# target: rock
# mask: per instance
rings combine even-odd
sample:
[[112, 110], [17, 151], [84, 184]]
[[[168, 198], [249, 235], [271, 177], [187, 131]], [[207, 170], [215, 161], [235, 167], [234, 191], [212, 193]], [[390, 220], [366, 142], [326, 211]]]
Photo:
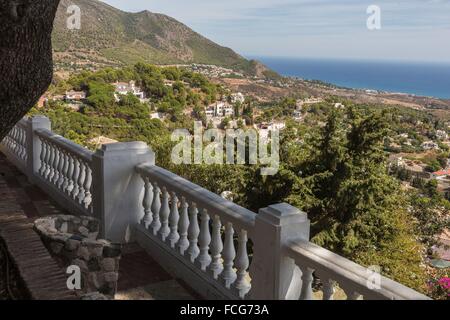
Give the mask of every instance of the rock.
[[56, 242], [51, 242], [50, 244], [50, 248], [52, 252], [52, 253], [57, 254], [59, 254], [64, 246], [62, 243]]
[[59, 215], [58, 218], [62, 219], [64, 221], [70, 221], [73, 217], [74, 216], [68, 215]]
[[87, 227], [88, 228], [90, 232], [98, 232], [99, 230], [99, 221], [95, 220], [90, 220]]
[[69, 238], [71, 239], [81, 241], [86, 238], [80, 235], [74, 234]]
[[88, 238], [92, 240], [96, 240], [98, 236], [98, 232], [92, 232], [88, 234]]
[[80, 245], [80, 241], [72, 239], [68, 239], [65, 245], [65, 249], [70, 251], [74, 251], [74, 250], [78, 249], [79, 245]]
[[77, 256], [81, 258], [86, 261], [88, 261], [90, 256], [90, 254], [88, 248], [82, 245], [82, 246], [79, 247], [77, 254]]
[[106, 282], [117, 282], [118, 280], [118, 273], [116, 272], [109, 272], [104, 274], [104, 278]]
[[115, 271], [116, 267], [116, 262], [114, 258], [104, 258], [101, 263], [102, 268], [104, 271], [109, 272]]
[[100, 284], [97, 277], [97, 274], [93, 272], [90, 272], [88, 275], [88, 280], [91, 285], [93, 285], [90, 287], [93, 287], [98, 290], [101, 286], [101, 282]]
[[121, 247], [120, 245], [112, 244], [108, 246], [105, 246], [103, 249], [103, 256], [109, 258], [113, 258], [117, 257], [121, 255]]
[[72, 261], [72, 264], [77, 266], [79, 267], [81, 271], [88, 271], [88, 268], [86, 262], [80, 259], [76, 259]]
[[87, 265], [90, 272], [96, 272], [101, 270], [100, 263], [98, 258], [92, 258], [88, 261]]
[[65, 222], [63, 223], [62, 223], [60, 228], [59, 229], [61, 232], [66, 233], [68, 232], [68, 224], [69, 223]]
[[78, 229], [78, 230], [81, 234], [82, 235], [86, 237], [88, 237], [89, 231], [86, 227], [82, 226], [81, 225]]

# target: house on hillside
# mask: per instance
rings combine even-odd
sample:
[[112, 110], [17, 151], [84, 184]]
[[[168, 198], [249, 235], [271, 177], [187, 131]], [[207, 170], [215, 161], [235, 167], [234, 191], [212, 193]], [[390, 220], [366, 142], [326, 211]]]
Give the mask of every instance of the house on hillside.
[[117, 82], [113, 85], [115, 85], [115, 97], [116, 101], [119, 101], [119, 95], [126, 95], [129, 93], [131, 93], [137, 97], [141, 100], [141, 102], [145, 100], [145, 94], [141, 89], [140, 87], [136, 86], [135, 81], [134, 82], [133, 80], [128, 83], [124, 82]]
[[234, 103], [241, 102], [239, 103], [244, 103], [245, 101], [245, 96], [240, 92], [236, 93], [235, 93], [231, 95], [231, 102]]
[[444, 169], [446, 170], [441, 170], [434, 172], [431, 174], [432, 178], [436, 179], [437, 180], [441, 180], [446, 179], [449, 175], [450, 177], [450, 169]]
[[432, 141], [426, 141], [422, 143], [421, 146], [424, 150], [438, 150], [440, 149], [437, 143], [436, 143]]
[[438, 139], [443, 141], [448, 140], [448, 135], [445, 131], [441, 130], [437, 130], [436, 132], [436, 136]]
[[206, 116], [209, 117], [230, 117], [234, 116], [234, 109], [233, 105], [232, 105], [227, 102], [220, 101], [213, 104], [209, 106], [205, 109]]
[[82, 91], [78, 91], [70, 90], [72, 91], [67, 91], [64, 96], [64, 100], [67, 102], [79, 102], [85, 100], [87, 96], [86, 92]]

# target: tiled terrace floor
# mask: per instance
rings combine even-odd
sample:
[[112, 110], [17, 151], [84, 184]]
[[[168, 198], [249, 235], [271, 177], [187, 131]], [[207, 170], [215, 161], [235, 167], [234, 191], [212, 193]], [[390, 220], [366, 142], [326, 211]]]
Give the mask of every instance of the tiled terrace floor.
[[[175, 279], [169, 274], [153, 259], [141, 248], [135, 244], [131, 244], [124, 247], [119, 271], [118, 292], [115, 299], [122, 300], [138, 299], [143, 300], [199, 299], [200, 297], [197, 295], [179, 280]], [[4, 155], [0, 153], [0, 175], [6, 183], [12, 194], [14, 194], [17, 202], [31, 222], [40, 217], [57, 214], [68, 214], [65, 210], [61, 208], [57, 205], [42, 191], [28, 182], [26, 177], [7, 160]]]

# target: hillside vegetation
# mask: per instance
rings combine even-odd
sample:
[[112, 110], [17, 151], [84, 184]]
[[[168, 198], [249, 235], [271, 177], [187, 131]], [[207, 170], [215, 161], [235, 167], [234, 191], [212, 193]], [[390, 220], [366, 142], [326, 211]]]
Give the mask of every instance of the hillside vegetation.
[[[57, 14], [53, 36], [53, 43], [57, 68], [68, 69], [77, 65], [84, 67], [99, 67], [125, 64], [130, 65], [139, 62], [144, 62], [156, 64], [188, 64], [192, 63], [211, 64], [231, 68], [249, 75], [263, 76], [269, 70], [259, 62], [247, 60], [229, 48], [221, 46], [204, 37], [178, 21], [165, 15], [144, 11], [136, 13], [130, 13], [122, 11], [97, 0], [62, 0]], [[69, 30], [66, 25], [67, 18], [71, 15], [67, 13], [67, 8], [73, 4], [78, 5], [81, 9], [81, 30]]]

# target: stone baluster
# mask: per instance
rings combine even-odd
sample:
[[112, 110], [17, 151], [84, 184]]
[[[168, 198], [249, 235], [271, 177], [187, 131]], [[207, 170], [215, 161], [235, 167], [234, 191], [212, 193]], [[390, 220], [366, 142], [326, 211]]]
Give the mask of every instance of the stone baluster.
[[26, 160], [27, 156], [28, 156], [26, 147], [27, 145], [27, 140], [26, 131], [23, 129], [21, 129], [22, 133], [22, 138], [21, 142], [22, 150], [22, 154], [21, 158], [24, 160]]
[[188, 235], [189, 218], [188, 215], [188, 204], [185, 198], [183, 196], [181, 199], [181, 203], [180, 207], [181, 211], [178, 227], [180, 238], [177, 245], [179, 251], [182, 256], [185, 252], [189, 246], [189, 243], [187, 235]]
[[40, 166], [38, 172], [40, 176], [43, 176], [46, 170], [46, 162], [47, 148], [46, 144], [44, 140], [40, 139], [41, 147], [40, 162]]
[[70, 196], [74, 188], [74, 180], [73, 182], [74, 169], [75, 169], [73, 156], [70, 154], [68, 154], [68, 159], [69, 165], [67, 175], [68, 179], [67, 182], [68, 182], [65, 192]]
[[51, 155], [49, 161], [49, 165], [50, 169], [49, 174], [47, 178], [47, 181], [51, 182], [55, 174], [54, 161], [55, 163], [56, 155], [56, 150], [54, 146], [50, 141], [49, 143], [50, 148], [51, 152]]
[[79, 190], [77, 198], [77, 200], [79, 204], [83, 204], [83, 201], [85, 197], [85, 193], [84, 184], [86, 177], [86, 166], [83, 160], [79, 159], [80, 172], [78, 178], [78, 186]]
[[20, 148], [19, 139], [20, 131], [16, 128], [18, 127], [14, 127], [14, 154], [18, 154]]
[[64, 170], [66, 159], [66, 154], [62, 148], [58, 151], [60, 152], [60, 157], [58, 166], [59, 178], [57, 181], [57, 185], [58, 189], [63, 190], [62, 188], [64, 181], [65, 175]]
[[223, 261], [223, 266], [224, 268], [222, 272], [219, 277], [223, 284], [228, 288], [230, 288], [231, 284], [235, 281], [236, 277], [236, 273], [233, 268], [236, 253], [233, 240], [234, 232], [233, 227], [231, 223], [225, 223], [225, 237], [224, 248], [222, 253]]
[[152, 207], [151, 207], [153, 215], [153, 219], [151, 224], [150, 227], [152, 231], [153, 235], [155, 235], [156, 236], [161, 226], [160, 218], [159, 213], [161, 206], [160, 194], [161, 192], [159, 187], [157, 183], [155, 181], [153, 188], [154, 193]]
[[334, 281], [328, 278], [329, 279], [326, 278], [322, 279], [323, 290], [322, 288], [323, 294], [323, 300], [333, 300], [334, 292], [335, 292], [334, 287]]
[[151, 207], [153, 200], [153, 188], [148, 177], [144, 176], [142, 176], [142, 178], [144, 182], [144, 195], [142, 204], [144, 209], [144, 216], [141, 221], [141, 223], [147, 230], [152, 221], [152, 216]]
[[247, 247], [248, 238], [246, 230], [241, 229], [238, 238], [238, 250], [237, 255], [235, 261], [235, 266], [237, 270], [237, 275], [236, 280], [233, 284], [233, 288], [237, 291], [239, 296], [243, 299], [250, 289], [250, 284], [247, 277], [248, 273], [247, 270], [249, 266], [249, 260], [248, 256]]
[[23, 159], [24, 152], [23, 141], [23, 132], [22, 128], [18, 128], [18, 155], [20, 159]]
[[302, 285], [300, 297], [300, 300], [313, 300], [312, 293], [313, 269], [306, 267], [301, 267], [302, 275], [301, 280], [302, 278]]
[[178, 225], [180, 217], [179, 215], [178, 208], [178, 200], [177, 196], [175, 192], [171, 192], [171, 208], [170, 212], [169, 221], [170, 233], [167, 239], [171, 247], [171, 248], [175, 248], [175, 246], [180, 237], [179, 233], [178, 232]]
[[18, 154], [20, 159], [24, 160], [26, 155], [26, 150], [24, 146], [25, 145], [24, 140], [25, 142], [25, 136], [24, 131], [21, 127], [19, 130], [19, 147]]
[[162, 187], [162, 204], [160, 210], [160, 216], [161, 226], [158, 233], [162, 241], [164, 242], [169, 234], [170, 234], [169, 221], [168, 222], [170, 212], [169, 201], [169, 192], [168, 192], [166, 187]]
[[199, 255], [196, 261], [197, 265], [201, 268], [201, 270], [205, 271], [207, 267], [211, 262], [212, 258], [209, 254], [209, 247], [211, 240], [211, 235], [209, 227], [209, 222], [210, 218], [206, 209], [202, 209], [200, 217], [201, 221], [199, 239], [199, 249], [200, 247]]
[[59, 178], [60, 173], [59, 172], [59, 162], [61, 157], [60, 156], [60, 151], [59, 149], [55, 144], [54, 147], [55, 158], [53, 162], [54, 173], [52, 177], [51, 182], [52, 183], [55, 185], [56, 185]]
[[80, 163], [78, 159], [79, 158], [73, 157], [74, 164], [73, 177], [72, 175], [73, 186], [72, 193], [71, 195], [74, 200], [76, 200], [79, 192], [79, 187], [78, 180], [80, 173]]
[[85, 173], [86, 171], [84, 184], [85, 196], [83, 202], [85, 209], [89, 209], [92, 201], [91, 184], [92, 186], [92, 172], [91, 168], [89, 164], [85, 163], [85, 169], [86, 167]]
[[197, 257], [200, 251], [198, 245], [198, 238], [200, 231], [198, 221], [198, 211], [196, 203], [191, 203], [189, 210], [189, 222], [188, 233], [189, 247], [187, 248], [187, 252], [190, 258], [190, 261], [193, 263]]
[[48, 181], [50, 177], [51, 173], [51, 167], [52, 151], [53, 153], [51, 144], [47, 141], [45, 139], [46, 151], [47, 149], [46, 156], [45, 165], [46, 169], [44, 173], [44, 179]]
[[223, 249], [223, 244], [221, 234], [221, 226], [222, 228], [220, 217], [216, 214], [213, 219], [212, 228], [212, 238], [210, 247], [211, 251], [212, 261], [208, 268], [215, 280], [222, 271], [223, 267], [221, 256], [221, 253]]

